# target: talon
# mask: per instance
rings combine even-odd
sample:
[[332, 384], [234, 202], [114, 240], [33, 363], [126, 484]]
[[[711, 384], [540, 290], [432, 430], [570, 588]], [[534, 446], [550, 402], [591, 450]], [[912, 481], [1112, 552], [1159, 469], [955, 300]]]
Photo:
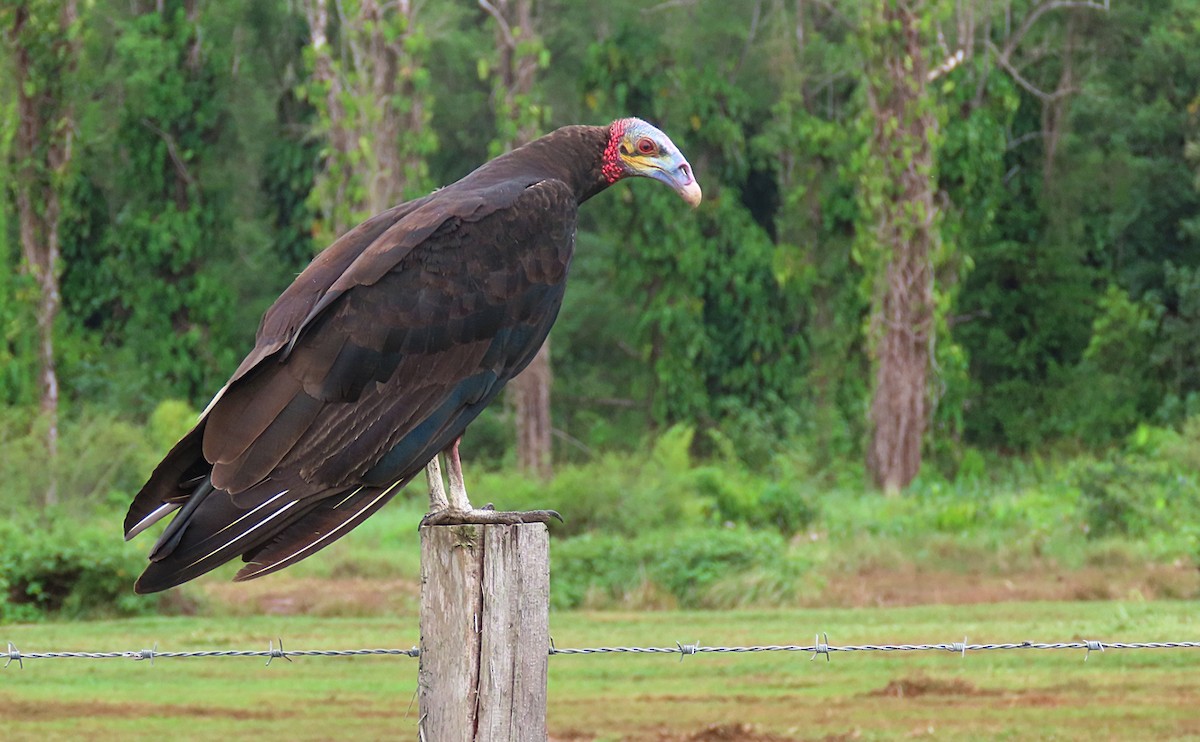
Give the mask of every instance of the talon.
[[461, 510], [446, 509], [427, 514], [421, 521], [420, 527], [442, 525], [511, 525], [529, 523], [546, 523], [553, 519], [564, 522], [560, 514], [552, 510], [542, 510], [519, 512], [511, 512], [497, 511], [493, 509]]

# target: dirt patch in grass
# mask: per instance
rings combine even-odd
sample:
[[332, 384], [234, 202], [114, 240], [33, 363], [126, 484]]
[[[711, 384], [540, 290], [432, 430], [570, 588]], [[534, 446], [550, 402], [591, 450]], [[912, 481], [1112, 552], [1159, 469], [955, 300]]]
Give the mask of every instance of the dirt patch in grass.
[[[1148, 564], [1095, 565], [1067, 571], [1049, 565], [1033, 570], [983, 574], [926, 568], [904, 563], [823, 574], [824, 590], [807, 592], [799, 607], [850, 608], [981, 604], [1002, 602], [1193, 598], [1200, 594], [1200, 571], [1190, 565]], [[291, 577], [285, 574], [246, 583], [208, 582], [200, 588], [198, 606], [179, 613], [211, 613], [231, 615], [291, 615], [365, 617], [415, 613], [419, 602], [419, 583], [404, 579]], [[662, 608], [652, 602], [636, 606], [643, 609]]]
[[1200, 594], [1200, 571], [1189, 565], [1142, 564], [1113, 567], [1090, 567], [1068, 571], [1047, 566], [1043, 569], [1002, 574], [979, 574], [923, 569], [913, 565], [901, 565], [891, 568], [870, 568], [847, 574], [841, 573], [827, 576], [825, 589], [808, 602], [812, 605], [826, 607], [886, 607], [943, 604], [976, 604], [1021, 601], [1057, 601], [1125, 599], [1131, 596], [1146, 600], [1188, 598]]
[[216, 707], [212, 706], [79, 702], [36, 701], [0, 699], [0, 718], [23, 722], [38, 721], [59, 721], [69, 718], [117, 717], [122, 718], [169, 717], [222, 718], [237, 720], [270, 720], [283, 719], [288, 715], [286, 711], [256, 710]]
[[210, 582], [203, 587], [206, 601], [220, 612], [236, 615], [272, 615], [347, 616], [351, 617], [389, 615], [412, 611], [419, 598], [419, 584], [411, 580], [358, 578], [352, 579], [290, 578], [282, 577], [278, 579], [240, 583]]
[[[621, 737], [624, 742], [644, 742], [649, 739], [655, 742], [796, 742], [797, 738], [767, 731], [757, 724], [738, 722], [727, 722], [707, 725], [690, 731], [663, 728], [634, 735]], [[592, 742], [598, 738], [595, 733], [572, 729], [552, 733], [549, 738], [549, 742]], [[852, 739], [848, 736], [829, 739]]]
[[891, 680], [884, 688], [872, 691], [866, 695], [874, 697], [913, 698], [924, 696], [979, 696], [998, 695], [993, 691], [981, 689], [970, 682], [959, 678], [943, 679], [920, 675], [914, 675]]
[[[769, 732], [755, 724], [734, 722], [708, 725], [692, 731], [684, 731], [661, 729], [657, 731], [622, 737], [623, 742], [645, 742], [649, 740], [656, 742], [797, 742], [797, 738]], [[549, 735], [549, 742], [594, 742], [598, 737], [593, 733], [575, 730], [566, 730]], [[849, 736], [827, 737], [827, 739], [853, 739]]]
[[761, 730], [757, 725], [746, 723], [725, 723], [706, 726], [698, 730], [688, 733], [679, 733], [663, 732], [654, 738], [659, 742], [793, 742], [795, 738], [782, 736]]

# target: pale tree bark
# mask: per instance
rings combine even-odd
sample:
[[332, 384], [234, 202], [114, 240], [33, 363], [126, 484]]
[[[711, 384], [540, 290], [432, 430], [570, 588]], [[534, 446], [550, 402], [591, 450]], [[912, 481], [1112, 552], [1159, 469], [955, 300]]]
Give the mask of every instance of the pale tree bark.
[[[303, 7], [309, 27], [313, 62], [312, 79], [327, 149], [317, 190], [325, 243], [369, 217], [427, 189], [428, 172], [425, 157], [433, 148], [422, 59], [414, 50], [413, 39], [423, 31], [418, 24], [418, 4], [412, 0], [349, 0], [340, 3], [327, 0], [304, 0]], [[336, 38], [330, 39], [330, 30], [336, 28]]]
[[[39, 394], [50, 480], [43, 495], [44, 505], [51, 506], [58, 502], [57, 479], [59, 388], [54, 351], [54, 327], [61, 303], [59, 284], [61, 265], [60, 227], [64, 182], [72, 160], [75, 121], [67, 83], [77, 66], [78, 42], [70, 29], [78, 20], [76, 0], [68, 0], [48, 7], [26, 2], [10, 8], [5, 36], [13, 62], [12, 72], [17, 93], [18, 127], [12, 142], [13, 188], [17, 209], [23, 268], [35, 279], [38, 289], [36, 316], [39, 339]], [[46, 54], [35, 58], [33, 49], [42, 48], [29, 37], [44, 32], [35, 27], [34, 13], [49, 13], [57, 9], [57, 27]]]
[[[496, 47], [495, 80], [492, 102], [501, 134], [500, 149], [506, 151], [531, 141], [541, 130], [542, 110], [534, 98], [536, 76], [543, 50], [536, 32], [533, 14], [533, 0], [479, 0], [479, 5], [494, 22]], [[508, 396], [515, 411], [518, 465], [523, 472], [548, 479], [553, 473], [552, 447], [551, 393], [553, 377], [550, 358], [550, 339], [546, 340], [529, 366], [510, 383]]]
[[501, 148], [506, 151], [529, 142], [541, 133], [541, 113], [533, 96], [542, 45], [536, 31], [533, 15], [533, 0], [479, 0], [479, 5], [491, 18], [495, 26], [495, 40], [498, 60], [495, 69], [497, 79], [493, 94], [493, 106], [501, 125]]
[[872, 155], [881, 165], [886, 185], [876, 207], [876, 238], [886, 261], [872, 301], [871, 335], [875, 377], [870, 414], [871, 438], [867, 454], [867, 466], [877, 486], [893, 495], [909, 484], [919, 471], [928, 411], [927, 375], [933, 352], [933, 257], [938, 239], [938, 212], [935, 196], [933, 138], [936, 126], [926, 86], [928, 75], [918, 24], [921, 2], [884, 0], [879, 5], [880, 46], [869, 74], [868, 95], [874, 122], [870, 143]]

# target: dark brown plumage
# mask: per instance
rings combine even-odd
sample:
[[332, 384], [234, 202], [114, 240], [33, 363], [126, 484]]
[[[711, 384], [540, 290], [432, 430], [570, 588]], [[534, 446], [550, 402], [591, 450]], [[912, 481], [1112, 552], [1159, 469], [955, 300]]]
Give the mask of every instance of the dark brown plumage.
[[[625, 175], [640, 174], [638, 157], [628, 156], [621, 142], [644, 129], [662, 135], [644, 122], [627, 118], [607, 127], [568, 126], [488, 163], [461, 180], [419, 200], [401, 204], [359, 225], [318, 256], [264, 315], [255, 346], [194, 427], [163, 460], [132, 503], [124, 524], [128, 538], [178, 508], [150, 555], [151, 563], [136, 584], [138, 592], [158, 591], [191, 579], [239, 555], [248, 563], [236, 579], [249, 579], [280, 569], [332, 543], [378, 509], [442, 450], [449, 448], [506, 383], [529, 363], [546, 337], [561, 305], [572, 254], [578, 205], [612, 183], [615, 155]], [[700, 196], [687, 164], [663, 135], [657, 170], [671, 157], [671, 185], [691, 200]]]

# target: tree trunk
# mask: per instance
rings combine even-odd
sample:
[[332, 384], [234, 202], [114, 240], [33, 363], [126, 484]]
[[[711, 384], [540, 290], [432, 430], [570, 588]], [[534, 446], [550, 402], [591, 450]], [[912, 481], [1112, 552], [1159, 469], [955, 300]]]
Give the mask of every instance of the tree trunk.
[[[61, 270], [59, 235], [64, 183], [72, 157], [74, 121], [67, 83], [77, 64], [78, 44], [70, 30], [77, 20], [77, 0], [67, 0], [58, 7], [57, 25], [50, 40], [34, 38], [45, 32], [31, 16], [36, 11], [28, 5], [18, 6], [12, 13], [12, 24], [4, 33], [13, 59], [14, 87], [17, 92], [18, 128], [13, 140], [14, 186], [24, 267], [36, 281], [38, 289], [36, 314], [39, 342], [39, 406], [45, 430], [44, 441], [50, 477], [42, 499], [47, 506], [58, 503], [57, 476], [59, 388], [55, 360], [54, 327], [61, 304], [59, 281]], [[34, 49], [50, 48], [44, 57], [34, 57]]]
[[425, 191], [428, 185], [425, 156], [430, 148], [429, 115], [421, 70], [424, 61], [410, 42], [418, 32], [415, 4], [409, 0], [390, 2], [367, 0], [330, 4], [329, 0], [305, 0], [304, 7], [313, 55], [314, 102], [329, 146], [315, 193], [327, 241], [336, 238], [366, 218], [400, 203], [405, 196]]
[[885, 258], [872, 303], [871, 334], [875, 380], [870, 412], [871, 436], [866, 462], [876, 485], [893, 495], [909, 484], [919, 471], [928, 411], [927, 375], [933, 351], [933, 257], [938, 239], [938, 214], [934, 196], [934, 157], [930, 141], [937, 128], [926, 86], [927, 71], [918, 30], [920, 2], [884, 0], [880, 5], [874, 69], [870, 71], [868, 91], [874, 123], [870, 144], [873, 156], [883, 169], [883, 192], [876, 205], [876, 239]]
[[516, 423], [518, 464], [521, 470], [545, 479], [552, 475], [552, 437], [550, 401], [552, 374], [550, 363], [550, 343], [547, 339], [529, 366], [510, 383], [516, 411]]
[[[532, 0], [479, 0], [480, 7], [494, 20], [497, 55], [492, 103], [500, 133], [499, 150], [506, 151], [531, 141], [540, 132], [543, 110], [534, 98], [536, 75], [542, 48], [534, 27]], [[509, 384], [509, 398], [515, 410], [518, 465], [522, 471], [546, 479], [553, 475], [551, 402], [552, 374], [550, 358], [550, 342], [548, 338], [529, 366]]]

